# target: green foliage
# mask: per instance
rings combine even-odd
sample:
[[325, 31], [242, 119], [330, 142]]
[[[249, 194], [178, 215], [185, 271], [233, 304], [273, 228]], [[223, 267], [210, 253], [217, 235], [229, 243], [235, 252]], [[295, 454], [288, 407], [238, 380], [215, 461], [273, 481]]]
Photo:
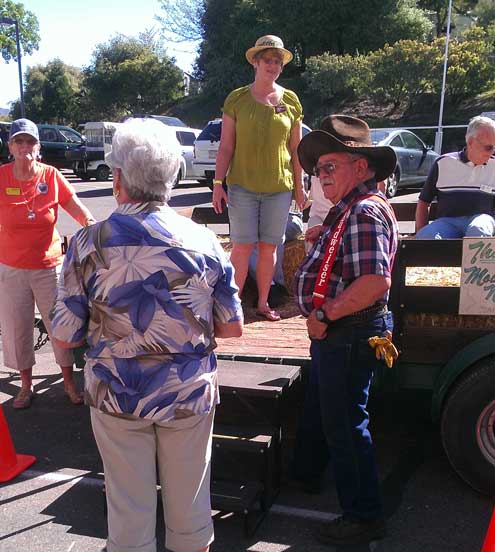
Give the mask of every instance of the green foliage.
[[306, 66], [306, 71], [303, 75], [308, 85], [309, 90], [317, 94], [323, 99], [331, 99], [335, 97], [343, 97], [352, 98], [360, 95], [366, 87], [365, 85], [371, 77], [370, 73], [368, 60], [366, 56], [358, 55], [354, 56], [347, 54], [341, 56], [328, 53], [310, 58], [309, 59]]
[[[494, 51], [493, 43], [487, 41], [487, 33], [478, 26], [466, 31], [459, 40], [451, 40], [449, 46], [448, 65], [446, 83], [446, 96], [452, 105], [457, 105], [467, 98], [472, 97], [489, 88], [494, 82], [494, 71], [495, 67], [493, 55]], [[432, 43], [432, 47], [437, 49], [438, 68], [435, 83], [436, 92], [440, 92], [441, 86], [441, 72], [440, 67], [443, 63], [443, 54], [445, 46], [445, 39], [438, 39]]]
[[[435, 34], [438, 38], [445, 33], [448, 15], [448, 0], [418, 0], [418, 7], [431, 13], [433, 17], [435, 26]], [[452, 4], [452, 18], [455, 24], [455, 15], [468, 15], [478, 2], [478, 0], [454, 0]]]
[[[445, 39], [435, 39], [431, 44], [413, 40], [402, 40], [365, 55], [348, 55], [338, 56], [328, 53], [310, 58], [307, 63], [307, 70], [304, 76], [311, 92], [317, 93], [322, 99], [330, 99], [340, 96], [351, 98], [357, 94], [372, 98], [380, 103], [393, 103], [396, 108], [401, 104], [411, 105], [420, 95], [429, 93], [440, 94], [442, 83]], [[453, 105], [457, 105], [465, 99], [476, 95], [493, 85], [495, 72], [493, 39], [491, 33], [478, 27], [474, 27], [464, 33], [460, 39], [450, 40], [446, 86], [446, 99]]]
[[220, 105], [225, 96], [233, 89], [250, 81], [253, 77], [253, 70], [245, 58], [245, 51], [252, 46], [258, 37], [265, 34], [274, 34], [274, 30], [267, 27], [262, 18], [262, 14], [256, 3], [243, 0], [208, 0], [201, 21], [204, 38], [199, 49], [199, 55], [196, 63], [195, 76], [204, 81], [204, 91], [207, 96], [216, 98]]
[[[81, 71], [77, 68], [64, 64], [60, 59], [54, 59], [44, 66], [40, 65], [28, 68], [25, 79], [25, 100], [26, 116], [35, 121], [58, 124], [67, 124], [75, 121], [75, 114], [78, 94], [80, 90], [82, 78]], [[19, 102], [14, 102], [11, 112], [13, 118], [20, 118], [20, 107]]]
[[370, 71], [373, 76], [369, 83], [368, 95], [379, 101], [392, 102], [396, 107], [405, 101], [412, 103], [418, 95], [432, 91], [432, 82], [436, 68], [436, 52], [429, 44], [411, 40], [404, 40], [396, 43], [392, 46], [388, 45], [381, 49], [369, 54], [368, 59]]
[[157, 53], [155, 47], [147, 42], [118, 34], [107, 43], [97, 46], [91, 64], [84, 72], [84, 93], [81, 99], [81, 105], [92, 119], [101, 120], [116, 120], [125, 115], [136, 112], [163, 113], [171, 103], [183, 94], [183, 84], [182, 73], [167, 56], [161, 52]]
[[492, 0], [479, 0], [476, 6], [473, 11], [477, 24], [482, 27], [486, 28], [495, 23], [495, 2]]
[[[38, 19], [32, 12], [25, 10], [24, 6], [20, 3], [16, 3], [11, 0], [0, 0], [0, 17], [7, 17], [18, 20], [21, 49], [21, 55], [31, 55], [34, 50], [38, 50], [40, 40]], [[0, 25], [0, 51], [3, 58], [6, 62], [13, 60], [17, 60], [17, 53], [15, 25]]]
[[[284, 75], [292, 77], [305, 72], [307, 60], [327, 52], [331, 54], [363, 54], [401, 39], [417, 39], [426, 40], [432, 34], [432, 24], [417, 6], [416, 0], [371, 0], [359, 3], [358, 10], [354, 0], [343, 0], [329, 4], [327, 0], [287, 0], [282, 4], [276, 0], [189, 0], [187, 10], [191, 13], [191, 1], [196, 7], [195, 15], [199, 18], [202, 40], [194, 76], [203, 81], [203, 89], [208, 97], [217, 97], [220, 104], [226, 94], [236, 87], [248, 83], [252, 78], [252, 70], [245, 60], [244, 53], [258, 37], [267, 34], [276, 34], [282, 38], [286, 47], [296, 54], [293, 62], [284, 69]], [[338, 93], [354, 89], [356, 82], [362, 82], [360, 76], [353, 78], [345, 62], [342, 67], [333, 70], [327, 65], [326, 85], [312, 82], [313, 90], [326, 89], [325, 94]], [[357, 71], [365, 70], [361, 63], [355, 62]], [[332, 92], [328, 92], [329, 81], [339, 81], [329, 87]], [[174, 3], [174, 0], [167, 0], [166, 4]], [[181, 17], [185, 25], [185, 14]]]

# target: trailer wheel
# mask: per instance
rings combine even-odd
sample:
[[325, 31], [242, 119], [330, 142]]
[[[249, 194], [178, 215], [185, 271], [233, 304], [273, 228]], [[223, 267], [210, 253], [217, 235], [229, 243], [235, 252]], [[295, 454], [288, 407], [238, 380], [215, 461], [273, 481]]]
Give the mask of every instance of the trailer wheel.
[[110, 175], [110, 168], [105, 165], [99, 165], [96, 170], [95, 172], [96, 180], [99, 181], [107, 181]]
[[474, 364], [471, 370], [454, 385], [445, 402], [441, 419], [441, 432], [444, 449], [451, 464], [459, 475], [474, 489], [484, 494], [495, 496], [495, 356], [490, 356]]

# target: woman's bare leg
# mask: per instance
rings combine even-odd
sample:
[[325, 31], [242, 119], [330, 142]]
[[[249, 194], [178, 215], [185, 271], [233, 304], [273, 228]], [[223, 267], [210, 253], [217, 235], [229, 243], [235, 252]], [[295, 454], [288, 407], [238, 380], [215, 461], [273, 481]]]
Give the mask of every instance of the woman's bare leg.
[[230, 260], [235, 270], [235, 275], [234, 275], [236, 284], [239, 288], [239, 293], [241, 296], [244, 287], [248, 272], [249, 264], [249, 259], [255, 244], [242, 244], [234, 242], [230, 258]]

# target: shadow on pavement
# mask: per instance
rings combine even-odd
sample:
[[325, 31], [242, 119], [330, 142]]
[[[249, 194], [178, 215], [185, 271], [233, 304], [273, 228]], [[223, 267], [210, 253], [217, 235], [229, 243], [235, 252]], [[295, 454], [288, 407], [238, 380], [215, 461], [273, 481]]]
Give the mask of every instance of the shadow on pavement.
[[208, 192], [202, 192], [180, 195], [175, 196], [171, 197], [167, 204], [171, 207], [177, 207], [194, 206], [206, 203], [211, 203], [212, 198], [212, 194], [209, 190]]
[[111, 185], [107, 188], [102, 188], [77, 192], [77, 196], [80, 198], [103, 197], [107, 197], [112, 196], [113, 192]]

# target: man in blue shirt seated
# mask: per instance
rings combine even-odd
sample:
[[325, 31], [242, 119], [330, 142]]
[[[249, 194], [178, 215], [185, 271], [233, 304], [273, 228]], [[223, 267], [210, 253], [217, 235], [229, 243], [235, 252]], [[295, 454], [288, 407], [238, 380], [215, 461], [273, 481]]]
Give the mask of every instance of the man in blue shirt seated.
[[[462, 151], [450, 153], [440, 156], [431, 169], [426, 182], [420, 194], [416, 211], [416, 239], [438, 239], [489, 236], [494, 236], [495, 230], [493, 196], [495, 192], [495, 158], [492, 157], [495, 150], [495, 121], [486, 117], [478, 116], [471, 119], [466, 132], [466, 146]], [[438, 202], [436, 220], [428, 225], [428, 220], [431, 203], [436, 196]]]

